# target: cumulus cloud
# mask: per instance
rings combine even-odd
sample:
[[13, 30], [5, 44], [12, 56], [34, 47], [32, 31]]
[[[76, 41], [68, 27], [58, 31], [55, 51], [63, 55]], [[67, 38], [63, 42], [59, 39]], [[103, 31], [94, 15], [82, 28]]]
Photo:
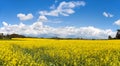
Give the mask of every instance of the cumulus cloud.
[[42, 15], [40, 15], [38, 19], [38, 21], [42, 22], [46, 22], [48, 20], [46, 16]]
[[34, 23], [30, 25], [26, 25], [22, 23], [14, 25], [8, 24], [5, 22], [3, 22], [3, 24], [4, 26], [0, 28], [0, 32], [4, 33], [5, 34], [10, 34], [15, 33], [24, 35], [29, 36], [37, 36], [42, 37], [40, 36], [53, 37], [73, 37], [88, 38], [92, 38], [90, 39], [95, 38], [105, 39], [109, 36], [107, 35], [112, 35], [110, 36], [114, 37], [116, 32], [114, 32], [110, 29], [103, 30], [103, 29], [96, 28], [92, 26], [85, 27], [81, 27], [77, 28], [73, 26], [66, 27], [62, 27], [56, 28], [46, 25], [43, 24], [43, 22], [34, 22]]
[[104, 30], [96, 28], [92, 26], [87, 26], [89, 27], [78, 27], [80, 28], [72, 27], [67, 27], [55, 29], [57, 30], [55, 31], [58, 36], [61, 37], [70, 37], [68, 36], [77, 37], [90, 38], [103, 38], [101, 39], [106, 38], [109, 36], [107, 35], [111, 35], [114, 36], [115, 34], [116, 33], [111, 31], [113, 30], [110, 29]]
[[120, 26], [120, 19], [116, 21], [115, 20], [114, 24]]
[[115, 15], [105, 12], [103, 12], [103, 16], [108, 17], [110, 18], [114, 16]]
[[[42, 11], [38, 12], [42, 15], [53, 16], [59, 16], [60, 15], [65, 16], [69, 16], [71, 14], [75, 13], [74, 8], [78, 6], [85, 6], [85, 2], [83, 1], [74, 1], [66, 2], [64, 1], [60, 3], [58, 7], [56, 7], [56, 9], [52, 10], [48, 12], [49, 11]], [[55, 8], [55, 6], [53, 7]]]
[[33, 18], [33, 15], [31, 13], [26, 15], [22, 13], [18, 13], [20, 14], [17, 14], [17, 17], [22, 21], [24, 21], [29, 20]]

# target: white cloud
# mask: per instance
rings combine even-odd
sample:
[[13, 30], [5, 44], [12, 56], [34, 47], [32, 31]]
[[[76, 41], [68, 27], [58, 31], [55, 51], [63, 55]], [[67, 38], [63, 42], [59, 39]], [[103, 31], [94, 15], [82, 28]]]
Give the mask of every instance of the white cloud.
[[[61, 2], [58, 7], [56, 7], [57, 8], [48, 12], [48, 11], [41, 11], [39, 12], [41, 15], [47, 15], [47, 16], [59, 16], [59, 15], [62, 15], [62, 16], [69, 16], [71, 14], [75, 13], [74, 8], [78, 6], [85, 6], [85, 2], [84, 1], [70, 1], [70, 2], [65, 2], [65, 1]], [[55, 7], [54, 8], [55, 8]]]
[[38, 21], [42, 22], [46, 22], [48, 20], [46, 16], [42, 15], [43, 16], [39, 16]]
[[33, 18], [33, 15], [31, 13], [26, 15], [22, 13], [18, 13], [20, 14], [17, 14], [17, 17], [22, 21], [29, 20]]
[[96, 38], [105, 39], [109, 36], [107, 35], [112, 35], [110, 36], [114, 37], [116, 32], [114, 32], [110, 29], [103, 30], [98, 28], [96, 28], [92, 26], [85, 27], [81, 27], [77, 28], [73, 26], [65, 27], [56, 28], [46, 25], [43, 24], [43, 22], [34, 22], [34, 23], [30, 25], [26, 25], [22, 23], [14, 25], [8, 24], [5, 22], [3, 22], [4, 26], [0, 28], [0, 32], [7, 34], [11, 34], [14, 33], [30, 36], [44, 36], [42, 35], [49, 37], [47, 36], [56, 37], [54, 36], [61, 37], [73, 37], [88, 38]]
[[50, 9], [55, 9], [56, 8], [54, 3], [51, 7], [50, 5]]
[[115, 20], [114, 24], [120, 26], [120, 19], [116, 21]]
[[99, 29], [92, 26], [87, 26], [89, 27], [82, 27], [78, 28], [74, 27], [67, 27], [61, 28], [57, 28], [55, 32], [56, 32], [56, 34], [60, 37], [67, 37], [72, 36], [77, 37], [90, 38], [103, 38], [101, 39], [106, 38], [107, 38], [109, 34], [110, 35], [114, 36], [115, 34], [115, 32], [111, 32], [113, 31], [109, 29], [105, 30]]
[[38, 21], [45, 22], [45, 21], [49, 21], [47, 17], [48, 16], [57, 16], [57, 17], [61, 15], [64, 16], [69, 16], [71, 14], [75, 13], [74, 8], [78, 6], [85, 6], [85, 2], [83, 1], [74, 1], [66, 2], [65, 1], [61, 2], [58, 6], [59, 7], [55, 7], [55, 4], [53, 4], [50, 8], [51, 10], [52, 8], [52, 10], [48, 12], [49, 11], [40, 11], [39, 13], [40, 15]]
[[3, 21], [3, 23], [2, 21], [3, 26], [8, 26], [8, 24], [7, 23]]
[[115, 15], [105, 12], [103, 12], [103, 16], [107, 17], [111, 17], [110, 18], [114, 16]]

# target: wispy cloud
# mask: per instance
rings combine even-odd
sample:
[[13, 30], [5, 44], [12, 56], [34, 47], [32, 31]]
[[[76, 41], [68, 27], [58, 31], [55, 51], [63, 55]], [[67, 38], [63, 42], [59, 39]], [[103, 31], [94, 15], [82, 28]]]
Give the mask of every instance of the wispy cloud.
[[60, 23], [64, 22], [58, 19], [50, 19], [52, 20], [48, 20], [48, 22], [57, 24]]
[[49, 11], [42, 11], [38, 12], [42, 15], [51, 16], [59, 16], [60, 15], [65, 16], [69, 16], [71, 14], [75, 13], [75, 11], [73, 9], [78, 6], [85, 6], [85, 2], [83, 1], [76, 1], [66, 2], [64, 1], [60, 3], [58, 7], [55, 8], [57, 9], [52, 10], [48, 12]]
[[103, 12], [103, 16], [108, 17], [110, 18], [114, 16], [113, 14], [105, 12]]
[[55, 9], [56, 8], [54, 3], [51, 7], [50, 5], [50, 9]]
[[116, 21], [115, 20], [114, 24], [120, 26], [120, 19]]

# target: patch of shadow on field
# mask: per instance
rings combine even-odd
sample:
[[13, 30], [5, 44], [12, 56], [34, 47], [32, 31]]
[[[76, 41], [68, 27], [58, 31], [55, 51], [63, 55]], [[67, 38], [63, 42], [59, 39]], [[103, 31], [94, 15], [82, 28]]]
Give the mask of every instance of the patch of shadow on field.
[[[56, 64], [60, 66], [61, 66], [61, 65], [58, 60], [61, 58], [57, 56], [56, 57], [55, 55], [56, 59], [50, 56], [49, 53], [50, 50], [54, 50], [54, 48], [41, 47], [37, 48], [31, 48], [33, 49], [28, 48], [24, 48], [18, 45], [13, 44], [12, 47], [13, 47], [12, 50], [14, 53], [19, 52], [19, 51], [22, 52], [23, 55], [26, 56], [28, 55], [31, 56], [32, 60], [34, 60], [36, 63], [40, 64], [44, 62], [47, 66], [51, 66], [52, 64], [52, 66]], [[54, 60], [58, 59], [57, 60], [57, 61]]]
[[24, 48], [18, 45], [13, 44], [12, 47], [13, 47], [12, 50], [14, 53], [19, 52], [19, 51], [23, 53], [23, 55], [27, 55], [28, 54], [32, 56], [34, 53], [33, 51], [35, 50], [28, 48]]
[[33, 55], [32, 53], [31, 55], [33, 59], [36, 63], [44, 63], [48, 66], [63, 66], [64, 62], [63, 60], [65, 59], [60, 59], [62, 58], [58, 55], [60, 54], [56, 54], [56, 55], [52, 57], [50, 54], [50, 51], [53, 51], [57, 49], [50, 47], [40, 47], [38, 48], [34, 48], [32, 51]]
[[[23, 54], [23, 55], [27, 56], [27, 55], [31, 56], [32, 60], [36, 62], [38, 64], [44, 63], [48, 66], [65, 66], [63, 65], [71, 66], [75, 66], [73, 64], [75, 63], [71, 61], [74, 61], [71, 59], [61, 58], [59, 53], [56, 53], [54, 52], [55, 50], [57, 52], [55, 48], [51, 47], [42, 47], [30, 49], [28, 48], [24, 48], [18, 45], [15, 45], [14, 43], [13, 48], [14, 49], [12, 49], [14, 53], [17, 52], [21, 51]], [[53, 54], [54, 53], [56, 54], [53, 56], [50, 55], [50, 51], [53, 51]], [[64, 51], [63, 48], [62, 50]]]
[[[50, 53], [49, 55], [50, 51], [54, 50], [53, 51], [56, 49], [52, 48], [40, 47], [41, 48], [37, 48], [35, 49], [39, 51], [35, 53], [40, 55], [36, 57], [36, 56], [35, 54], [35, 58], [34, 58], [36, 62], [39, 62], [37, 63], [41, 62], [41, 59], [46, 65], [51, 66], [63, 66], [64, 63], [63, 62], [64, 59], [61, 60], [61, 57], [59, 57], [59, 54], [56, 54], [56, 55], [52, 57], [51, 55], [50, 57]], [[62, 61], [62, 62], [61, 63], [61, 61]]]
[[0, 59], [0, 66], [3, 66], [4, 65], [4, 61]]

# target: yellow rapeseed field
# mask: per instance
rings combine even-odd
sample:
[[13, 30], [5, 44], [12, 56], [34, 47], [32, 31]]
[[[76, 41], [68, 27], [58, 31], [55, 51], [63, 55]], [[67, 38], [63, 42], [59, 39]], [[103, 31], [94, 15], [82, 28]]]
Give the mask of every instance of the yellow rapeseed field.
[[120, 66], [120, 40], [62, 40], [48, 39], [44, 39], [26, 38], [14, 38], [16, 39], [8, 40], [0, 40], [0, 66]]

